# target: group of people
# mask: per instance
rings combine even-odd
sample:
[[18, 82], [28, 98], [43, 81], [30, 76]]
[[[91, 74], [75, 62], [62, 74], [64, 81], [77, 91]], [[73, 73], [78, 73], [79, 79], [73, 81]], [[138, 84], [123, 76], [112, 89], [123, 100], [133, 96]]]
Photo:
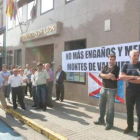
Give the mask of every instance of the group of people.
[[[98, 120], [93, 122], [96, 125], [105, 125], [105, 130], [109, 130], [113, 127], [114, 121], [114, 106], [115, 96], [117, 93], [117, 79], [119, 78], [125, 81], [126, 81], [126, 100], [127, 120], [127, 125], [126, 129], [124, 129], [123, 133], [126, 134], [132, 131], [133, 131], [134, 121], [134, 106], [136, 103], [136, 111], [138, 119], [138, 123], [137, 130], [138, 140], [140, 140], [140, 68], [139, 55], [139, 51], [137, 50], [132, 50], [129, 55], [130, 57], [130, 63], [125, 63], [121, 69], [121, 72], [118, 71], [120, 70], [119, 68], [116, 64], [116, 57], [114, 54], [110, 54], [108, 57], [108, 65], [104, 66], [99, 74], [99, 76], [102, 80], [103, 81], [103, 85], [100, 91], [99, 109], [100, 111]], [[104, 119], [106, 110], [106, 104], [108, 104], [107, 110], [106, 121], [106, 123]]]
[[[7, 65], [4, 64], [0, 73], [0, 99], [4, 108], [8, 107], [5, 100], [5, 97], [9, 103], [10, 101], [9, 95], [11, 90], [12, 94], [12, 98], [13, 108], [16, 109], [17, 107], [17, 95], [18, 97], [18, 101], [22, 109], [26, 109], [24, 101], [24, 96], [27, 95], [27, 88], [29, 87], [30, 98], [33, 96], [33, 100], [34, 102], [33, 106], [36, 109], [42, 109], [44, 112], [48, 106], [53, 108], [52, 99], [52, 95], [53, 81], [56, 81], [55, 85], [56, 89], [56, 100], [60, 100], [62, 102], [64, 99], [64, 83], [66, 79], [66, 75], [62, 68], [61, 64], [58, 66], [57, 71], [54, 79], [54, 74], [50, 67], [49, 63], [43, 65], [40, 61], [37, 65], [37, 69], [31, 67], [27, 64], [25, 70], [21, 68], [14, 68], [12, 64], [10, 72], [7, 69]], [[138, 125], [137, 130], [138, 136], [138, 140], [140, 140], [140, 69], [139, 54], [138, 50], [131, 50], [130, 53], [130, 62], [123, 65], [120, 73], [120, 68], [116, 64], [116, 57], [113, 53], [108, 56], [108, 65], [104, 66], [98, 76], [103, 80], [103, 85], [100, 91], [99, 109], [100, 111], [98, 120], [93, 122], [96, 125], [105, 125], [105, 130], [109, 130], [113, 127], [114, 123], [114, 106], [115, 96], [117, 93], [117, 79], [119, 78], [127, 82], [126, 89], [126, 98], [127, 120], [127, 128], [123, 132], [126, 134], [133, 131], [134, 119], [134, 106], [136, 103], [136, 109], [138, 120]], [[104, 119], [106, 111], [106, 104], [108, 104], [107, 111], [106, 122]]]
[[[23, 110], [27, 109], [26, 108], [26, 106], [24, 102], [24, 98], [27, 94], [27, 91], [29, 91], [30, 97], [33, 97], [33, 102], [35, 103], [31, 106], [36, 108], [34, 109], [42, 109], [44, 112], [47, 108], [47, 106], [49, 107], [53, 107], [52, 98], [53, 81], [55, 80], [56, 82], [56, 94], [57, 100], [63, 101], [64, 97], [64, 83], [66, 79], [66, 75], [64, 71], [62, 70], [62, 66], [60, 65], [58, 66], [54, 79], [54, 73], [50, 67], [50, 63], [43, 64], [40, 62], [38, 63], [37, 64], [37, 69], [33, 67], [32, 67], [28, 64], [26, 64], [26, 69], [20, 68], [22, 67], [15, 68], [14, 65], [10, 65], [11, 70], [9, 72], [7, 69], [7, 65], [5, 64], [2, 65], [2, 70], [0, 73], [0, 99], [2, 104], [4, 108], [8, 107], [6, 101], [13, 104], [13, 108], [17, 110], [17, 103], [18, 101], [20, 105]], [[11, 91], [12, 100], [10, 100], [10, 93]]]

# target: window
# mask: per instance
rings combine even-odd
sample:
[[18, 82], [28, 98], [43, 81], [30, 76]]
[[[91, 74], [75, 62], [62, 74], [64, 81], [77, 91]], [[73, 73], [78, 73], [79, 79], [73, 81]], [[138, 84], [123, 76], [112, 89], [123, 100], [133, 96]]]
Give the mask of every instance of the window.
[[12, 28], [13, 28], [13, 19], [9, 19], [11, 18], [9, 17], [7, 18], [8, 22], [7, 25], [8, 23], [8, 30]]
[[27, 18], [29, 21], [32, 17], [31, 16], [31, 12], [33, 8], [36, 4], [36, 1], [36, 0], [29, 3], [28, 4], [28, 13]]
[[13, 51], [7, 51], [7, 64], [9, 67], [12, 63], [13, 65]]
[[41, 0], [41, 14], [42, 14], [53, 9], [54, 7], [54, 0]]
[[15, 50], [14, 55], [14, 61], [16, 66], [21, 66], [22, 64], [22, 50], [20, 48], [19, 50]]
[[18, 12], [16, 18], [16, 26], [18, 26], [20, 21], [21, 23], [22, 21], [22, 7], [18, 9]]
[[[86, 74], [83, 72], [66, 72], [66, 81], [71, 82], [83, 84], [85, 84], [86, 80]], [[81, 49], [85, 49], [86, 47], [86, 41], [84, 38], [83, 40], [79, 40], [67, 42], [65, 44], [65, 51], [76, 50]]]
[[69, 3], [70, 2], [75, 0], [65, 0], [65, 3]]

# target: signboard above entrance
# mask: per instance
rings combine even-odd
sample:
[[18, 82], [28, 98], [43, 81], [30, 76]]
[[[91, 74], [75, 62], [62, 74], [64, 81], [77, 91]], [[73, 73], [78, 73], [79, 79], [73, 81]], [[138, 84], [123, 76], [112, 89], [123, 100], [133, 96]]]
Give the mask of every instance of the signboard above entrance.
[[54, 23], [40, 29], [26, 33], [26, 34], [21, 35], [20, 39], [22, 43], [23, 42], [33, 40], [48, 36], [55, 35], [61, 34], [60, 33], [60, 27], [61, 23], [59, 22], [55, 22], [57, 23]]

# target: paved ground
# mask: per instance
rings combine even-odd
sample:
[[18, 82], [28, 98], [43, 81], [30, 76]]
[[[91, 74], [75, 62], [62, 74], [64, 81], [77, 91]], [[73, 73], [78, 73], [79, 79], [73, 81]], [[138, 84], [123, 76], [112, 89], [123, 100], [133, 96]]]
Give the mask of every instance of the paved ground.
[[23, 137], [18, 134], [19, 133], [14, 132], [14, 130], [4, 122], [0, 120], [0, 140], [5, 140], [3, 139], [8, 140], [23, 140]]
[[112, 130], [107, 131], [104, 126], [97, 126], [93, 124], [93, 120], [94, 121], [98, 118], [99, 112], [98, 114], [99, 111], [97, 107], [87, 105], [76, 102], [66, 100], [63, 102], [57, 101], [53, 101], [54, 103], [54, 107], [52, 108], [48, 108], [46, 112], [44, 112], [40, 110], [36, 110], [32, 107], [31, 107], [33, 103], [31, 98], [26, 97], [25, 102], [27, 106], [27, 110], [26, 111], [20, 110], [20, 106], [16, 111], [27, 117], [44, 126], [64, 136], [70, 140], [135, 140], [136, 138], [136, 127], [137, 123], [136, 122], [136, 117], [135, 120], [135, 124], [134, 131], [127, 135], [122, 133], [123, 129], [126, 128], [126, 114], [116, 113], [115, 114], [115, 122], [114, 126]]

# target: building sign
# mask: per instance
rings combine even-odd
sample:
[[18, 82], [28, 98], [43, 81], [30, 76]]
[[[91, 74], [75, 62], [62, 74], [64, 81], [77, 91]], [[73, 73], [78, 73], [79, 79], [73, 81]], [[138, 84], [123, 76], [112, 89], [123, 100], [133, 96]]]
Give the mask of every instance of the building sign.
[[45, 27], [41, 29], [30, 32], [22, 35], [21, 36], [20, 38], [21, 42], [32, 40], [37, 39], [44, 37], [53, 35], [57, 35], [60, 34], [60, 24], [62, 23], [58, 22], [53, 24], [52, 24]]

